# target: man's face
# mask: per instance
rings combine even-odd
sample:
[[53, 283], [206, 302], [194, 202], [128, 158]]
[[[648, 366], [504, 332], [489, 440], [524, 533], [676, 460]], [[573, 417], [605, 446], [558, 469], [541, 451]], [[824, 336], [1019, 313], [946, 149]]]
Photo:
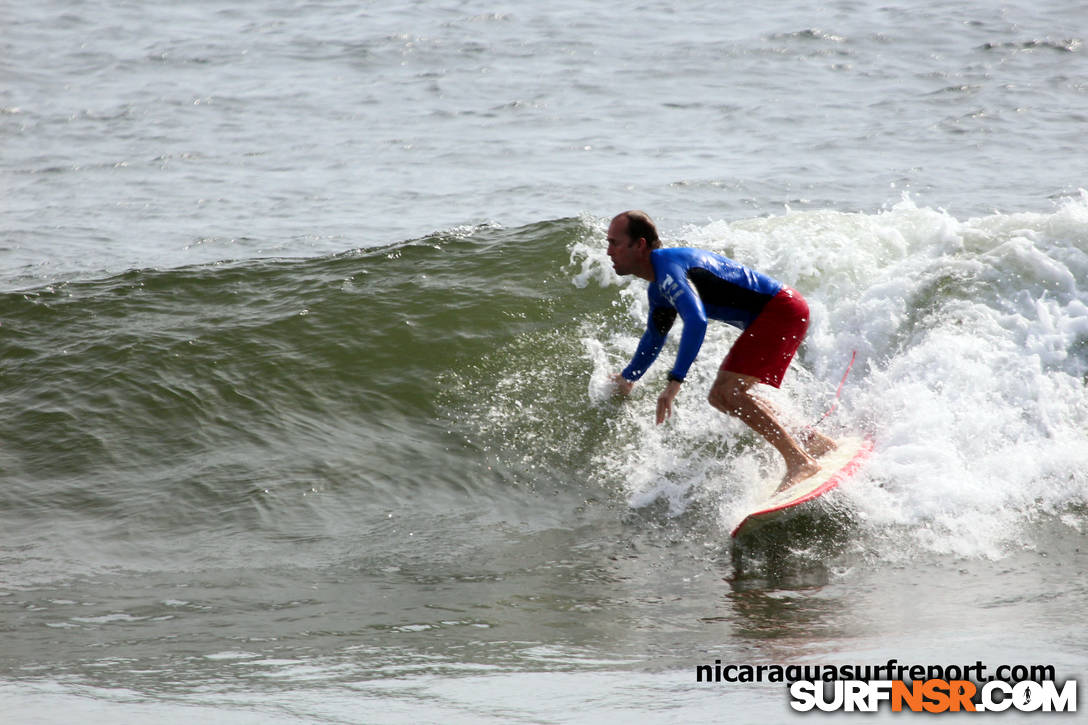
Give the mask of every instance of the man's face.
[[636, 262], [642, 249], [643, 244], [632, 244], [632, 240], [627, 231], [627, 220], [623, 216], [613, 220], [609, 226], [607, 238], [608, 244], [607, 252], [613, 264], [614, 269], [618, 275], [632, 274], [636, 267]]

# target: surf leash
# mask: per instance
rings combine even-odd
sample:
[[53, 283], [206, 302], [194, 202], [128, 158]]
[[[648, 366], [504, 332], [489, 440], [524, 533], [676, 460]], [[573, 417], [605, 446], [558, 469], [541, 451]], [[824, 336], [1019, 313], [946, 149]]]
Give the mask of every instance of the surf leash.
[[806, 429], [813, 429], [821, 423], [834, 412], [838, 405], [842, 390], [849, 374], [854, 364], [856, 357], [856, 349], [852, 353], [851, 359], [841, 380], [836, 391], [835, 396], [830, 408], [825, 412], [821, 418], [811, 425]]

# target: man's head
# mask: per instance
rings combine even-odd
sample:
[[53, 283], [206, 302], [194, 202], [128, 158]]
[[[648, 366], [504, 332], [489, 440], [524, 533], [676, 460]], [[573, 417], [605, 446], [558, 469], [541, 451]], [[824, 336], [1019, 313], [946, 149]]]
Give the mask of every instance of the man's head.
[[649, 267], [649, 250], [660, 248], [661, 244], [654, 222], [644, 211], [630, 210], [621, 213], [614, 217], [608, 229], [608, 255], [612, 260], [615, 271], [620, 275], [637, 274]]

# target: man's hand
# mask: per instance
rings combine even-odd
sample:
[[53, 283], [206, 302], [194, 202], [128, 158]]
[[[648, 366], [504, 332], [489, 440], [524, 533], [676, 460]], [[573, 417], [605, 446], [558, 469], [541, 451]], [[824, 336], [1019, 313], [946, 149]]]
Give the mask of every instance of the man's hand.
[[635, 381], [630, 381], [624, 378], [621, 373], [616, 373], [611, 376], [611, 380], [615, 387], [617, 392], [625, 396], [629, 394], [635, 385]]
[[672, 413], [672, 402], [680, 390], [681, 386], [681, 382], [669, 380], [665, 390], [659, 397], [657, 402], [656, 419], [656, 423], [659, 425], [669, 418]]

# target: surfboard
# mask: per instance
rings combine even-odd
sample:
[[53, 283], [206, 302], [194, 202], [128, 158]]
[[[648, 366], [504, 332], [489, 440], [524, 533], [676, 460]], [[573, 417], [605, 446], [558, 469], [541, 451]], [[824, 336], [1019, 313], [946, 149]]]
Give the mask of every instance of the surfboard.
[[735, 538], [753, 531], [788, 512], [821, 496], [852, 476], [857, 472], [871, 453], [873, 446], [872, 440], [854, 437], [838, 440], [838, 447], [820, 458], [821, 471], [776, 495], [772, 488], [740, 522], [732, 531], [731, 536]]

